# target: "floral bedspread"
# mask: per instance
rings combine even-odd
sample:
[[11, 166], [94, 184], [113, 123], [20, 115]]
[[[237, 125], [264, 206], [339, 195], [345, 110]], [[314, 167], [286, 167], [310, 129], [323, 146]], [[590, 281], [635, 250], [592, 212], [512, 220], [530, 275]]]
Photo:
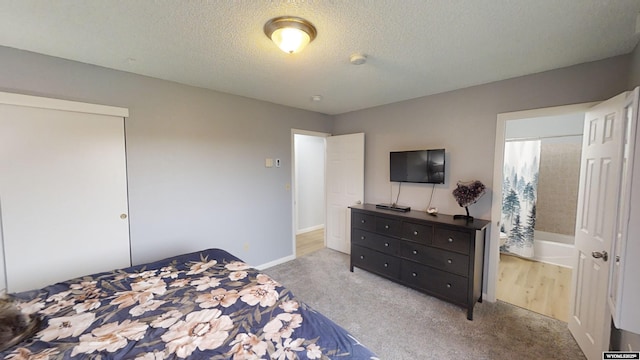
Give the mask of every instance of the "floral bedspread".
[[40, 331], [32, 337], [0, 354], [3, 359], [138, 359], [151, 360], [185, 358], [204, 359], [376, 359], [375, 355], [343, 329], [296, 298], [287, 288], [223, 250], [211, 249], [138, 266], [82, 277], [32, 291], [16, 294], [22, 312], [39, 315], [43, 320]]

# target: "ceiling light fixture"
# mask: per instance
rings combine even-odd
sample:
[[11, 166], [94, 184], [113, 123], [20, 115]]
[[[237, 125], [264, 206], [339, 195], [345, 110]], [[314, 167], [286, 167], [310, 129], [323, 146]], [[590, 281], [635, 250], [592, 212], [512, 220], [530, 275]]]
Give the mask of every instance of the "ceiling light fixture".
[[317, 34], [316, 28], [309, 22], [302, 18], [291, 16], [284, 16], [271, 19], [264, 26], [264, 33], [283, 51], [290, 54], [300, 52], [309, 43], [314, 40]]

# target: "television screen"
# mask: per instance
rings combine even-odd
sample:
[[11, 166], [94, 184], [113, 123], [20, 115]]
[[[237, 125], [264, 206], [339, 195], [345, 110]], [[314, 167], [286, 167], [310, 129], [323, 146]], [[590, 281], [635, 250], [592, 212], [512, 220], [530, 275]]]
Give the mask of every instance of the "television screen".
[[445, 149], [434, 149], [430, 150], [424, 150], [406, 151], [390, 152], [390, 181], [395, 182], [428, 183], [443, 184], [445, 180]]

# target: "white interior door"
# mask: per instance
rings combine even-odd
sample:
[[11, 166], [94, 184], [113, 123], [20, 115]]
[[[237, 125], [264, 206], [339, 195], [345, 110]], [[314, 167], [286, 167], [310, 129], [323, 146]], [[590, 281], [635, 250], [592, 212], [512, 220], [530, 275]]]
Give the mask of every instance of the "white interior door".
[[2, 236], [7, 286], [9, 293], [36, 288], [75, 277], [130, 265], [130, 257], [124, 135], [124, 118], [120, 117], [10, 105], [0, 105], [0, 205], [2, 220]]
[[640, 215], [638, 207], [640, 203], [640, 149], [640, 134], [638, 130], [638, 110], [640, 98], [640, 87], [636, 87], [628, 97], [625, 106], [625, 137], [622, 167], [622, 175], [617, 227], [611, 256], [611, 280], [608, 301], [615, 327], [627, 331], [640, 334], [640, 282], [637, 277], [640, 272], [640, 262], [637, 261], [637, 257], [640, 253], [640, 242], [637, 237], [640, 232]]
[[608, 350], [609, 342], [611, 316], [607, 301], [610, 264], [608, 257], [616, 231], [618, 202], [620, 187], [621, 165], [624, 136], [624, 121], [623, 110], [627, 94], [623, 93], [596, 106], [586, 113], [582, 155], [575, 237], [576, 250], [573, 270], [572, 289], [572, 301], [569, 322], [569, 328], [580, 347], [589, 360], [601, 359], [602, 351]]
[[350, 231], [349, 233], [350, 215], [349, 206], [362, 203], [364, 196], [364, 133], [353, 134], [327, 137], [326, 142], [326, 212], [326, 227], [325, 227], [327, 247], [345, 253], [350, 253]]

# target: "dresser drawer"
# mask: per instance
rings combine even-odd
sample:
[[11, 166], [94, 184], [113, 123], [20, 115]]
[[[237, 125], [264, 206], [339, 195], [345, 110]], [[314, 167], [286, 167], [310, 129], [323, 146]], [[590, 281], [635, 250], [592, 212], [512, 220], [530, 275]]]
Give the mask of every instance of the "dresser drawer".
[[403, 258], [449, 272], [466, 277], [468, 276], [469, 262], [469, 256], [461, 254], [413, 243], [403, 242], [400, 247], [400, 254]]
[[399, 258], [395, 257], [353, 244], [351, 248], [351, 257], [352, 265], [373, 272], [392, 278], [399, 278], [401, 260]]
[[408, 222], [403, 222], [402, 227], [402, 238], [424, 244], [431, 244], [433, 232], [433, 227], [428, 225], [414, 223]]
[[366, 230], [375, 231], [376, 226], [375, 223], [375, 215], [366, 214], [358, 212], [352, 212], [351, 223], [352, 223], [352, 227]]
[[465, 304], [467, 300], [468, 280], [464, 277], [446, 272], [408, 261], [403, 261], [401, 265], [401, 273], [400, 277], [403, 282], [413, 287], [424, 290], [437, 296], [459, 304]]
[[401, 233], [401, 221], [394, 219], [382, 217], [376, 217], [375, 224], [375, 231], [380, 234], [383, 234], [389, 236], [399, 237]]
[[465, 254], [469, 254], [470, 250], [471, 239], [471, 235], [465, 232], [436, 227], [435, 231], [435, 235], [433, 240], [432, 245], [440, 248]]
[[378, 209], [374, 204], [365, 204], [351, 207], [351, 245], [350, 268], [352, 273], [356, 267], [384, 277], [430, 295], [467, 308], [467, 319], [472, 320], [474, 304], [482, 297], [482, 274], [487, 220], [475, 219], [473, 223], [455, 221], [453, 216], [444, 214], [436, 216], [431, 216], [421, 211], [411, 211], [404, 213]]
[[369, 232], [359, 229], [353, 229], [352, 237], [351, 239], [352, 243], [358, 245], [376, 250], [393, 255], [397, 255], [399, 252], [399, 241], [395, 239], [387, 237], [374, 233]]

